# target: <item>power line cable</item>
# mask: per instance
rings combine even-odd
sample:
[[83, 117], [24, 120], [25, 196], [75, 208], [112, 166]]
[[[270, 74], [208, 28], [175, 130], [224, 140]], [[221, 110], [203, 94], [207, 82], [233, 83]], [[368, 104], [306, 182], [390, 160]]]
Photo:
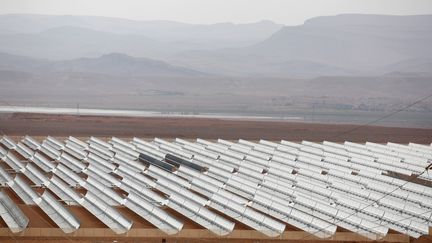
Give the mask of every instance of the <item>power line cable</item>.
[[[432, 97], [432, 93], [407, 105], [402, 108], [388, 114], [379, 118], [353, 128], [337, 134], [329, 138], [328, 140], [333, 140], [331, 139], [337, 138], [343, 135], [345, 135], [362, 128], [376, 123], [394, 115], [407, 109]], [[423, 172], [415, 176], [390, 192], [385, 194], [380, 198], [367, 205], [363, 208], [357, 211], [361, 211], [367, 208], [381, 200], [395, 191], [401, 188], [408, 183], [419, 177], [421, 175], [429, 170], [432, 165], [432, 164], [431, 164], [427, 166]], [[311, 235], [314, 235], [326, 229], [333, 225], [329, 225], [323, 229], [317, 231], [299, 240], [303, 240], [307, 238]], [[348, 218], [352, 216], [358, 212], [355, 212], [337, 221], [336, 222], [332, 224], [335, 224]]]
[[[428, 210], [423, 212], [423, 213], [415, 215], [413, 215], [400, 219], [400, 221], [404, 221], [407, 220], [420, 216], [431, 213], [432, 211], [432, 209]], [[387, 223], [385, 224], [380, 224], [377, 226], [370, 228], [368, 229], [373, 229], [383, 226], [388, 226], [392, 223]]]
[[[300, 241], [305, 239], [311, 236], [311, 235], [315, 235], [325, 230], [331, 226], [335, 225], [339, 222], [343, 221], [356, 214], [360, 211], [362, 211], [378, 202], [384, 198], [390, 195], [397, 190], [400, 189], [407, 184], [411, 182], [427, 171], [432, 168], [432, 164], [429, 164], [421, 173], [414, 176], [401, 185], [397, 186], [396, 188], [389, 192], [384, 194], [383, 196], [375, 200], [364, 207], [352, 213], [341, 219], [336, 220], [333, 224], [326, 227], [308, 235], [300, 239]], [[369, 229], [373, 229], [377, 227], [373, 227]], [[378, 225], [381, 226], [383, 225]]]
[[367, 126], [371, 125], [383, 120], [407, 109], [430, 98], [432, 97], [432, 94], [430, 94], [405, 106], [404, 107], [376, 119], [366, 123], [347, 130], [330, 137], [328, 140], [333, 140], [331, 139], [337, 138], [343, 135], [345, 135], [360, 129]]

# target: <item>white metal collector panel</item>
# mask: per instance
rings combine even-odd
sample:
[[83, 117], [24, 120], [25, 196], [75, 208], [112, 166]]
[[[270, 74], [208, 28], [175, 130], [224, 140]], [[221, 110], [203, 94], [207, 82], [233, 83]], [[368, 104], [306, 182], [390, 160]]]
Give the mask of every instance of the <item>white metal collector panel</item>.
[[7, 152], [4, 148], [0, 146], [0, 159], [4, 157], [5, 155], [6, 157]]
[[99, 167], [95, 165], [90, 165], [82, 172], [84, 172], [90, 176], [91, 176], [96, 179], [100, 182], [106, 186], [111, 187], [117, 187], [120, 185], [120, 181], [114, 176], [104, 171]]
[[111, 229], [117, 234], [121, 234], [125, 233], [131, 229], [133, 222], [121, 214], [114, 208], [110, 206], [91, 192], [88, 191], [85, 196], [81, 202], [81, 205], [85, 208]]
[[24, 144], [20, 142], [19, 141], [16, 147], [16, 151], [24, 157], [24, 158], [29, 159], [34, 155], [34, 151], [29, 148]]
[[49, 145], [58, 150], [60, 150], [64, 149], [64, 143], [59, 141], [55, 138], [50, 136], [48, 136], [46, 140], [43, 141], [49, 144]]
[[124, 203], [124, 199], [112, 189], [100, 182], [95, 178], [90, 176], [88, 176], [84, 185], [85, 188], [89, 191], [96, 194], [97, 196], [108, 204], [112, 206], [116, 206], [121, 205]]
[[146, 220], [148, 221], [167, 234], [170, 235], [178, 233], [183, 227], [183, 223], [178, 220], [158, 207], [153, 203], [144, 199], [134, 192], [129, 192], [125, 206], [126, 206]]
[[94, 144], [98, 146], [107, 150], [110, 150], [112, 147], [112, 145], [98, 138], [92, 136], [88, 141], [89, 145]]
[[87, 148], [88, 148], [88, 144], [82, 141], [77, 138], [71, 136], [70, 135], [66, 141], [68, 144], [68, 140], [71, 144], [72, 143], [77, 147], [82, 149], [83, 150]]
[[55, 175], [53, 175], [49, 182], [46, 184], [47, 188], [49, 189], [58, 196], [61, 200], [67, 204], [72, 205], [78, 205], [81, 198], [79, 194], [74, 190], [69, 187], [66, 183], [61, 180]]
[[197, 223], [206, 228], [215, 234], [222, 236], [231, 233], [234, 228], [234, 223], [210, 211], [203, 206], [196, 203], [185, 198], [179, 194], [172, 194], [169, 201], [168, 206]]
[[8, 227], [12, 232], [13, 233], [17, 233], [23, 231], [27, 226], [29, 222], [29, 220], [27, 217], [15, 203], [9, 197], [9, 196], [2, 191], [0, 191], [0, 217], [4, 220]]
[[0, 181], [1, 185], [5, 186], [8, 181], [12, 181], [13, 179], [9, 173], [0, 166]]
[[47, 143], [43, 143], [40, 150], [42, 152], [51, 158], [55, 160], [59, 159], [61, 154], [61, 152], [52, 147], [48, 144]]
[[85, 183], [84, 179], [83, 179], [78, 175], [74, 172], [62, 164], [58, 164], [56, 168], [53, 171], [54, 174], [58, 176], [67, 183], [71, 186], [74, 187], [78, 186], [83, 186]]
[[21, 140], [23, 143], [29, 147], [34, 150], [39, 150], [41, 146], [41, 144], [37, 141], [31, 137], [26, 135], [24, 139]]
[[120, 145], [128, 148], [133, 151], [135, 150], [135, 146], [134, 145], [123, 140], [115, 137], [112, 137], [110, 142], [114, 144], [120, 144]]
[[35, 199], [39, 197], [39, 195], [24, 181], [21, 177], [17, 175], [14, 180], [7, 182], [7, 183], [13, 190], [23, 201], [25, 204], [29, 205], [33, 205], [34, 203], [33, 199]]
[[[418, 174], [432, 161], [432, 146], [415, 144], [406, 145], [369, 143], [361, 144], [347, 142], [343, 144], [327, 142], [319, 143], [304, 141], [297, 143], [286, 141], [279, 143], [262, 140], [258, 143], [241, 140], [236, 143], [220, 139], [218, 143], [197, 139], [197, 144], [180, 139], [175, 141], [156, 139], [151, 143], [135, 138], [130, 142], [113, 137], [108, 143], [96, 138], [89, 139], [91, 146], [74, 138], [67, 138], [65, 144], [50, 136], [41, 144], [28, 136], [16, 143], [6, 137], [1, 140], [0, 158], [6, 161], [0, 169], [0, 183], [11, 188], [26, 204], [38, 203], [56, 223], [72, 233], [78, 224], [69, 224], [49, 202], [59, 204], [62, 209], [64, 204], [82, 205], [117, 233], [124, 233], [130, 229], [132, 222], [125, 218], [109, 205], [124, 205], [168, 234], [177, 234], [184, 225], [162, 209], [167, 206], [220, 236], [231, 233], [234, 223], [223, 216], [233, 218], [269, 236], [277, 236], [284, 230], [285, 222], [316, 236], [324, 238], [332, 236], [338, 226], [372, 239], [380, 239], [386, 235], [388, 229], [416, 238], [426, 234], [432, 224], [432, 191], [430, 187], [390, 176], [385, 173], [391, 171], [407, 175]], [[140, 152], [162, 160], [167, 152], [183, 157], [193, 158], [193, 162], [209, 169], [199, 172], [181, 165], [174, 171], [166, 171], [133, 159]], [[0, 214], [11, 229], [17, 232], [25, 229], [26, 222], [18, 223], [4, 206], [0, 192]], [[87, 187], [87, 195], [83, 198], [72, 187], [79, 185]], [[33, 190], [35, 186], [45, 188], [46, 195], [39, 195], [40, 190]], [[51, 161], [46, 155], [56, 160], [63, 160], [61, 164]], [[21, 178], [21, 173], [27, 176], [33, 183]], [[427, 174], [423, 174], [418, 178], [428, 180]], [[11, 175], [7, 172], [9, 166], [14, 170]], [[71, 166], [78, 174], [67, 168], [65, 164]], [[96, 154], [88, 153], [89, 146]], [[75, 162], [84, 165], [75, 168]], [[51, 196], [50, 192], [56, 195], [57, 200]], [[24, 157], [28, 161], [20, 161]]]
[[81, 160], [85, 159], [87, 157], [88, 153], [83, 149], [76, 147], [76, 145], [74, 144], [68, 143], [64, 146], [66, 147], [62, 150], [77, 158]]
[[34, 200], [36, 203], [65, 233], [71, 233], [77, 230], [80, 226], [80, 222], [76, 219], [74, 215], [69, 212], [65, 207], [52, 196], [49, 192], [45, 191], [40, 198]]
[[100, 169], [107, 173], [112, 172], [116, 169], [116, 165], [114, 164], [109, 161], [103, 159], [91, 153], [89, 153], [86, 160], [89, 164], [90, 165], [88, 166], [93, 165], [97, 166]]
[[5, 134], [2, 138], [1, 140], [0, 138], [0, 143], [1, 143], [7, 147], [9, 149], [15, 149], [16, 147], [16, 142], [7, 136]]
[[35, 164], [45, 172], [51, 172], [55, 167], [55, 165], [45, 157], [41, 154], [38, 152], [37, 151], [31, 159]]
[[27, 176], [35, 185], [40, 186], [44, 185], [46, 184], [48, 180], [46, 176], [34, 165], [30, 163], [29, 162], [26, 166], [24, 172], [23, 170], [23, 174]]
[[145, 198], [149, 201], [160, 204], [161, 205], [165, 204], [167, 199], [163, 196], [150, 189], [145, 186], [147, 185], [143, 185], [138, 181], [133, 178], [129, 177], [124, 177], [121, 182], [122, 183], [119, 187], [123, 190], [129, 193], [131, 192], [135, 192], [139, 194], [140, 196]]
[[18, 159], [10, 150], [5, 157], [3, 159], [6, 163], [10, 167], [16, 172], [20, 172], [20, 171], [24, 170], [25, 166], [24, 163], [23, 163], [20, 161]]
[[66, 166], [75, 172], [79, 173], [80, 172], [86, 167], [86, 165], [80, 161], [71, 156], [66, 153], [62, 153], [58, 161]]

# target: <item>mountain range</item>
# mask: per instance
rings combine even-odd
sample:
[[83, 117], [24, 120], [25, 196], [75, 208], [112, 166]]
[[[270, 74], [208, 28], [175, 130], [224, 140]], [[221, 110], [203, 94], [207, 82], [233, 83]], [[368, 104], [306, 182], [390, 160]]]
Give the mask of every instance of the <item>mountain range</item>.
[[48, 15], [26, 14], [8, 14], [4, 15], [0, 15], [0, 32], [9, 34], [28, 33], [36, 33], [55, 28], [66, 26], [70, 26], [89, 29], [102, 32], [121, 34], [143, 35], [153, 39], [166, 42], [177, 41], [200, 40], [224, 40], [255, 41], [265, 39], [283, 26], [268, 20], [263, 20], [255, 23], [241, 24], [226, 23], [208, 24], [190, 24], [178, 22], [161, 20], [157, 21], [143, 21], [106, 17], [62, 15]]
[[143, 77], [162, 76], [167, 77], [174, 76], [179, 77], [208, 76], [208, 75], [191, 69], [175, 66], [164, 62], [146, 58], [138, 58], [119, 53], [112, 53], [101, 56], [97, 58], [80, 58], [71, 60], [59, 61], [55, 61], [43, 59], [35, 59], [2, 53], [0, 53], [0, 70], [14, 71], [30, 73], [86, 73], [105, 74], [120, 77]]
[[[222, 76], [245, 77], [308, 78], [323, 76], [359, 76], [382, 75], [388, 73], [417, 73], [423, 75], [432, 73], [432, 15], [400, 16], [348, 14], [312, 18], [297, 26], [284, 26], [268, 21], [246, 24], [223, 23], [208, 25], [187, 24], [169, 21], [139, 21], [115, 18], [84, 16], [61, 16], [18, 14], [0, 15], [0, 52], [34, 59], [21, 61], [24, 66], [19, 70], [53, 72], [60, 71], [99, 72], [118, 75], [122, 75], [134, 73], [140, 76], [164, 75], [162, 70], [166, 70], [168, 76], [180, 74], [184, 75], [209, 74]], [[38, 64], [42, 60], [50, 64], [38, 65], [37, 69], [26, 70], [27, 65], [35, 60]], [[8, 66], [5, 60], [1, 60], [3, 71]], [[131, 59], [133, 64], [127, 64]]]
[[339, 16], [319, 17], [307, 21], [301, 26], [286, 26], [267, 39], [254, 45], [241, 48], [233, 48], [221, 50], [201, 51], [192, 51], [175, 56], [170, 62], [193, 67], [208, 72], [223, 72], [232, 75], [247, 75], [274, 76], [285, 77], [289, 76], [362, 75], [370, 75], [381, 74], [388, 71], [408, 71], [431, 72], [430, 65], [432, 50], [429, 46], [432, 41], [432, 15], [416, 16], [389, 16], [367, 15], [337, 15]]
[[103, 17], [81, 16], [63, 16], [20, 14], [11, 14], [9, 15], [0, 15], [0, 51], [15, 54], [33, 57], [55, 59], [59, 60], [83, 57], [94, 57], [113, 52], [119, 52], [138, 57], [161, 58], [183, 51], [212, 49], [243, 46], [262, 41], [282, 27], [282, 25], [267, 21], [248, 24], [240, 24], [224, 23], [208, 25], [198, 25], [167, 21], [141, 21]]

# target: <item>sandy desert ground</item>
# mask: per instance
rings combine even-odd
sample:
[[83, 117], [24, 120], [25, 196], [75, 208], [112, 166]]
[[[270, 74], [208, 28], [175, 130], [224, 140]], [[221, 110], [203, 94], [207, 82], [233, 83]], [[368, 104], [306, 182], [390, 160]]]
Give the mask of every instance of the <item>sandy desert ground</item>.
[[304, 140], [315, 141], [321, 141], [325, 140], [341, 142], [347, 140], [357, 142], [371, 141], [376, 142], [385, 142], [390, 141], [400, 143], [414, 142], [428, 144], [432, 143], [432, 129], [406, 128], [372, 126], [344, 125], [302, 123], [275, 121], [255, 121], [197, 118], [150, 118], [81, 116], [67, 115], [54, 115], [19, 113], [15, 114], [0, 114], [0, 129], [3, 134], [14, 136], [30, 135], [35, 136], [86, 136], [95, 136], [108, 137], [112, 136], [125, 137], [135, 137], [151, 138], [155, 137], [168, 138], [193, 138], [215, 139], [219, 138], [228, 139], [239, 139], [260, 140], [258, 139], [300, 141]]

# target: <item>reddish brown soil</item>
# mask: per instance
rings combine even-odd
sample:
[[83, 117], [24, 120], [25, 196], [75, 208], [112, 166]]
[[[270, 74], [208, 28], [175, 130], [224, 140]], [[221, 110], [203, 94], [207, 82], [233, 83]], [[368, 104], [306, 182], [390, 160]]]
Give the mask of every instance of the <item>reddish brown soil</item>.
[[57, 136], [99, 136], [108, 137], [112, 136], [129, 137], [135, 136], [139, 137], [186, 138], [202, 138], [213, 139], [217, 138], [230, 139], [236, 139], [240, 138], [252, 140], [260, 139], [277, 140], [282, 139], [296, 141], [306, 140], [313, 141], [327, 140], [332, 141], [343, 141], [347, 140], [357, 142], [371, 141], [378, 142], [385, 142], [389, 141], [403, 143], [411, 142], [432, 143], [432, 129], [405, 128], [370, 126], [360, 127], [356, 125], [343, 125], [264, 121], [225, 120], [221, 119], [189, 118], [151, 118], [84, 116], [33, 114], [22, 114], [0, 114], [0, 132], [10, 135], [23, 136], [21, 135], [44, 136], [48, 135]]

